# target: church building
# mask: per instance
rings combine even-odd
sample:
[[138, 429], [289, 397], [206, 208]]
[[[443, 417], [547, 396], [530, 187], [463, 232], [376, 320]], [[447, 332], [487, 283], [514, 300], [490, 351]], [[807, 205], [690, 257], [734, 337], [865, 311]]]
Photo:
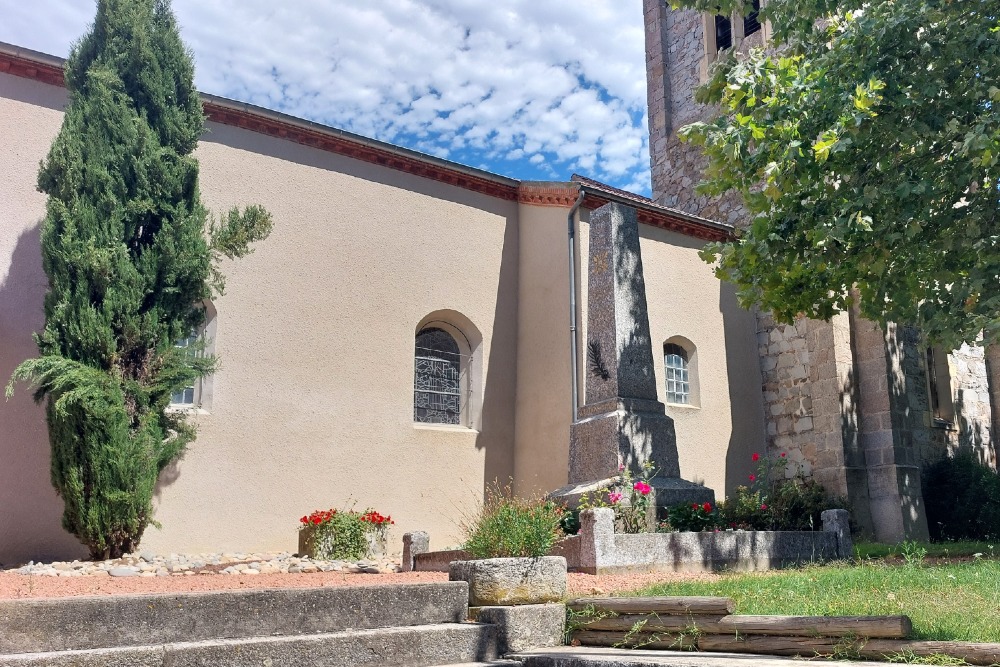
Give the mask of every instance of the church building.
[[[697, 255], [707, 241], [727, 238], [733, 228], [579, 177], [560, 183], [519, 181], [234, 101], [204, 95], [207, 130], [198, 148], [202, 197], [213, 212], [257, 202], [274, 214], [274, 231], [248, 258], [225, 266], [227, 293], [208, 305], [211, 317], [200, 335], [221, 361], [213, 376], [176, 394], [174, 409], [194, 412], [199, 435], [182, 459], [163, 473], [153, 500], [159, 528], [147, 528], [141, 548], [157, 552], [296, 550], [298, 518], [319, 508], [371, 508], [394, 519], [389, 548], [398, 551], [403, 531], [427, 530], [436, 549], [458, 544], [462, 525], [495, 480], [523, 495], [546, 493], [567, 484], [571, 414], [568, 219], [577, 227], [578, 322], [586, 320], [588, 223], [590, 212], [612, 200], [637, 208], [658, 394], [675, 424], [681, 475], [711, 487], [720, 498], [748, 479], [751, 454], [764, 448], [765, 426], [756, 349], [756, 322]], [[46, 200], [35, 188], [38, 167], [59, 129], [67, 100], [60, 59], [0, 44], [0, 301], [0, 377], [8, 378], [18, 363], [38, 354], [31, 334], [42, 328], [46, 282], [38, 237]], [[59, 526], [62, 504], [49, 482], [49, 446], [43, 407], [32, 403], [30, 387], [18, 385], [12, 398], [0, 404], [0, 563], [84, 556], [86, 551]], [[580, 363], [579, 382], [584, 387], [586, 363]], [[576, 332], [581, 351], [586, 331]]]
[[[175, 394], [172, 409], [191, 411], [199, 434], [182, 459], [163, 472], [154, 496], [156, 526], [147, 530], [141, 547], [155, 552], [294, 551], [299, 517], [321, 508], [371, 508], [392, 517], [391, 552], [405, 531], [427, 530], [435, 549], [457, 545], [486, 488], [498, 482], [523, 495], [543, 494], [567, 484], [571, 421], [571, 338], [585, 351], [586, 330], [570, 332], [570, 271], [577, 277], [577, 322], [586, 318], [588, 226], [591, 212], [612, 201], [636, 208], [658, 396], [675, 426], [681, 477], [709, 486], [720, 500], [750, 477], [752, 453], [786, 453], [791, 474], [813, 478], [848, 501], [858, 528], [887, 542], [927, 537], [919, 470], [951, 449], [966, 446], [995, 467], [991, 406], [1000, 390], [982, 347], [945, 350], [927, 346], [911, 327], [879, 327], [850, 312], [831, 320], [777, 324], [767, 313], [744, 310], [697, 254], [706, 242], [730, 239], [746, 218], [738, 198], [707, 199], [694, 193], [704, 164], [695, 147], [677, 141], [677, 128], [714, 113], [692, 97], [720, 49], [767, 45], [769, 27], [754, 16], [715, 16], [669, 8], [664, 0], [644, 0], [653, 199], [647, 199], [576, 175], [567, 182], [519, 181], [233, 100], [203, 94], [208, 123], [198, 149], [203, 200], [213, 212], [254, 202], [274, 214], [273, 234], [242, 262], [225, 265], [227, 293], [210, 304], [202, 337], [221, 362], [214, 375]], [[35, 189], [38, 169], [58, 131], [67, 102], [61, 59], [0, 43], [0, 381], [37, 351], [31, 335], [43, 327], [46, 286], [39, 239], [46, 198]], [[49, 480], [49, 446], [43, 406], [32, 403], [30, 387], [18, 385], [12, 398], [0, 403], [0, 564], [86, 556], [86, 550], [60, 527], [62, 505]], [[568, 265], [568, 227], [574, 225], [575, 266]], [[580, 359], [577, 382], [584, 387], [586, 359]]]

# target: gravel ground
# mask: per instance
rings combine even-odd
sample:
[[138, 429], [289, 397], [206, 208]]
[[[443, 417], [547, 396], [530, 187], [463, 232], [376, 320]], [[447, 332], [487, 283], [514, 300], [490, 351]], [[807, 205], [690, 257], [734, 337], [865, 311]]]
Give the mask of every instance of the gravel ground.
[[[378, 585], [409, 583], [443, 582], [448, 580], [448, 573], [422, 572], [384, 574], [357, 574], [341, 572], [321, 572], [305, 574], [262, 574], [251, 576], [199, 575], [191, 576], [142, 578], [86, 577], [46, 577], [20, 574], [10, 571], [0, 572], [0, 599], [114, 595], [243, 589]], [[699, 579], [704, 580], [716, 579], [719, 575], [678, 573], [674, 574], [639, 574], [598, 576], [570, 573], [568, 583], [570, 596], [601, 595], [641, 588], [656, 582]]]

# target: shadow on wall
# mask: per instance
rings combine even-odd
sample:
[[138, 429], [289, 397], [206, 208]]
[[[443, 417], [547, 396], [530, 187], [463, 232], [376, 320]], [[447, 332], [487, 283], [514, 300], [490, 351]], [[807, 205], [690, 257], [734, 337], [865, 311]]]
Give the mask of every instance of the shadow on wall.
[[720, 282], [719, 308], [723, 318], [728, 386], [732, 428], [726, 454], [725, 495], [734, 493], [737, 486], [745, 484], [753, 470], [752, 453], [766, 451], [766, 429], [760, 364], [756, 338], [756, 316], [739, 305], [733, 284]]
[[[874, 539], [875, 530], [871, 515], [867, 472], [864, 452], [861, 445], [858, 409], [859, 403], [857, 371], [853, 362], [838, 392], [840, 415], [841, 441], [843, 445], [843, 469], [847, 506], [858, 536]], [[858, 357], [853, 350], [855, 342], [852, 336], [852, 359]], [[838, 489], [834, 495], [841, 495], [843, 491]]]
[[492, 331], [490, 337], [490, 358], [487, 365], [488, 370], [483, 388], [481, 420], [475, 447], [485, 450], [484, 497], [494, 482], [505, 485], [513, 479], [515, 470], [514, 462], [516, 386], [516, 363], [503, 362], [517, 359], [518, 305], [517, 306], [519, 241], [516, 221], [508, 218], [506, 222]]
[[[928, 539], [919, 472], [920, 455], [931, 443], [930, 412], [922, 341], [919, 331], [912, 326], [894, 325], [884, 328], [875, 326], [882, 333], [886, 342], [885, 369], [888, 378], [889, 408], [887, 415], [891, 421], [891, 439], [881, 454], [883, 464], [891, 463], [896, 466], [897, 486], [892, 490], [899, 495], [903, 533], [907, 538]], [[873, 462], [869, 460], [869, 489], [875, 496], [872, 478]], [[878, 531], [878, 522], [874, 520], [877, 536], [884, 538]]]
[[[954, 414], [955, 424], [958, 429], [957, 446], [958, 451], [971, 452], [978, 462], [985, 466], [996, 469], [997, 462], [995, 446], [985, 432], [981, 420], [970, 417], [964, 403], [963, 392], [958, 392], [958, 397], [954, 404]], [[928, 465], [934, 461], [927, 461]]]
[[[43, 406], [34, 404], [30, 387], [22, 383], [17, 385], [11, 399], [0, 402], [0, 563], [7, 566], [30, 560], [81, 558], [87, 556], [84, 547], [61, 527], [62, 504], [50, 482], [50, 450]], [[15, 367], [22, 361], [37, 355], [37, 348], [31, 335], [44, 324], [43, 299], [47, 289], [47, 279], [41, 267], [40, 222], [22, 234], [16, 242], [6, 274], [0, 286], [0, 385], [6, 385]]]

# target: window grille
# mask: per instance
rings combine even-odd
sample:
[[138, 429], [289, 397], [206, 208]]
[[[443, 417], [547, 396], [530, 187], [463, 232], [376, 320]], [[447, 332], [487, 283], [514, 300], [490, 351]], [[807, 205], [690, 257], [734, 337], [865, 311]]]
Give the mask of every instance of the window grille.
[[414, 363], [414, 421], [422, 423], [461, 424], [461, 356], [457, 341], [447, 332], [438, 328], [428, 328], [421, 331], [416, 337]]
[[[193, 407], [196, 403], [196, 389], [195, 384], [191, 384], [171, 394], [170, 404], [176, 406]], [[194, 355], [198, 353], [195, 345], [199, 337], [197, 333], [192, 333], [191, 335], [176, 342], [174, 346], [185, 350], [187, 354]]]
[[720, 15], [715, 15], [716, 45], [717, 50], [721, 51], [732, 47], [732, 25], [729, 17]]
[[666, 374], [666, 399], [668, 403], [679, 404], [690, 404], [690, 387], [688, 361], [688, 354], [683, 348], [675, 344], [665, 344], [664, 349], [664, 362]]
[[748, 14], [744, 19], [744, 36], [747, 37], [761, 30], [761, 25], [759, 20], [760, 0], [754, 0], [753, 5], [753, 11]]

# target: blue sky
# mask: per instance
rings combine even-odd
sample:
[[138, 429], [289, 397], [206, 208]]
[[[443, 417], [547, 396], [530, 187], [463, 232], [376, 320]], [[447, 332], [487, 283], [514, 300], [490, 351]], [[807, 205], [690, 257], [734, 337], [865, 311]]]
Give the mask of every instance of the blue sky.
[[[642, 0], [418, 0], [173, 0], [184, 39], [196, 56], [196, 84], [201, 91], [244, 101], [517, 178], [566, 181], [573, 171], [648, 196], [649, 178]], [[0, 0], [0, 40], [63, 57], [92, 20], [95, 4], [89, 0]]]

